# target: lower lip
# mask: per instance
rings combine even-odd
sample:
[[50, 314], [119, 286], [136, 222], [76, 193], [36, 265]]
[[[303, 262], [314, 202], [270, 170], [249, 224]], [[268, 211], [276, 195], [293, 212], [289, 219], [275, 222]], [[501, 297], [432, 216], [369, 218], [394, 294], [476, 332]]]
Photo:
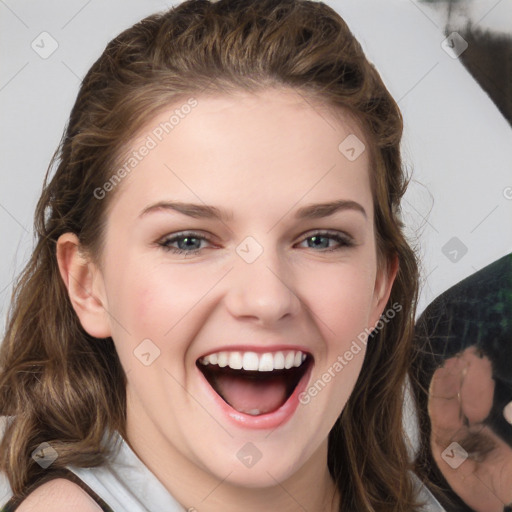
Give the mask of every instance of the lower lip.
[[205, 387], [206, 393], [210, 395], [213, 401], [232, 424], [249, 429], [255, 429], [259, 430], [270, 429], [274, 429], [284, 424], [292, 418], [299, 404], [299, 396], [306, 388], [310, 378], [313, 364], [309, 364], [309, 367], [292, 394], [283, 405], [273, 412], [256, 416], [250, 415], [240, 412], [233, 408], [220, 397], [211, 386], [200, 370], [197, 368], [200, 378], [201, 385]]

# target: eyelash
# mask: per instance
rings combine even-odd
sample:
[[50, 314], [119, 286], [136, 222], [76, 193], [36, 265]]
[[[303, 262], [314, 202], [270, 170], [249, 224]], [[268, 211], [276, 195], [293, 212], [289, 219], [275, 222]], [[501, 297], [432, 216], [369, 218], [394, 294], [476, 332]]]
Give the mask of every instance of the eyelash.
[[[194, 232], [183, 232], [161, 240], [158, 244], [164, 251], [179, 254], [185, 254], [185, 256], [195, 254], [203, 250], [202, 248], [198, 249], [193, 249], [189, 251], [169, 246], [170, 244], [186, 238], [191, 238], [208, 242], [211, 241], [206, 237]], [[353, 240], [349, 236], [340, 234], [336, 232], [319, 231], [310, 234], [302, 240], [302, 242], [314, 237], [324, 237], [334, 240], [340, 244], [338, 247], [325, 249], [317, 252], [330, 252], [339, 250], [348, 247], [352, 247], [355, 245]]]

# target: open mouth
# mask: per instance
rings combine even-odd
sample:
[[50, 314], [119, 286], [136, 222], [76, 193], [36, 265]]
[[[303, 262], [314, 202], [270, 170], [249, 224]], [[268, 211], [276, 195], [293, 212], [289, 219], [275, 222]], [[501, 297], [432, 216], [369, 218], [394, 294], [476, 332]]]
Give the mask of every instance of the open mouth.
[[241, 352], [218, 352], [199, 358], [196, 364], [214, 391], [231, 407], [239, 412], [254, 416], [258, 416], [276, 411], [286, 403], [306, 373], [313, 360], [311, 354], [296, 350], [269, 353]]

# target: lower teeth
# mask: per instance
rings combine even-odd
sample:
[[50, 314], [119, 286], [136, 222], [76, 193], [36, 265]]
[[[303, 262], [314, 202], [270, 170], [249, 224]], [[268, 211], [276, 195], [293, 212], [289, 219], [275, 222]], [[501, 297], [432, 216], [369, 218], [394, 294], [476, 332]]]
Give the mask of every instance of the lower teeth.
[[[307, 369], [307, 365], [285, 370], [277, 370], [264, 374], [260, 372], [235, 370], [214, 365], [204, 365], [197, 363], [199, 368], [216, 393], [230, 406], [241, 413], [253, 416], [268, 414], [280, 408], [292, 394]], [[245, 400], [239, 394], [236, 401], [231, 399], [229, 392], [230, 386], [237, 382], [245, 387], [250, 386], [253, 391], [252, 395], [256, 395], [260, 398], [257, 400], [249, 395], [249, 399]], [[266, 384], [275, 386], [279, 385], [278, 389], [282, 399], [279, 404], [275, 396], [269, 403], [263, 406]], [[258, 386], [260, 386], [263, 394], [259, 395]], [[262, 405], [260, 409], [257, 405]]]

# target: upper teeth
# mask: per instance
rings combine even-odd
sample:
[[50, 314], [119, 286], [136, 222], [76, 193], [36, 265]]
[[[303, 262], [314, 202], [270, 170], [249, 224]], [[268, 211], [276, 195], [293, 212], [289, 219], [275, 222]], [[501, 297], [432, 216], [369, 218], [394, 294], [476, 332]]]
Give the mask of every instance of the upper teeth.
[[301, 366], [306, 358], [306, 354], [300, 351], [286, 351], [268, 352], [259, 354], [255, 352], [223, 351], [202, 357], [199, 361], [202, 365], [214, 364], [220, 367], [229, 367], [236, 370], [268, 371], [283, 369], [288, 369]]

